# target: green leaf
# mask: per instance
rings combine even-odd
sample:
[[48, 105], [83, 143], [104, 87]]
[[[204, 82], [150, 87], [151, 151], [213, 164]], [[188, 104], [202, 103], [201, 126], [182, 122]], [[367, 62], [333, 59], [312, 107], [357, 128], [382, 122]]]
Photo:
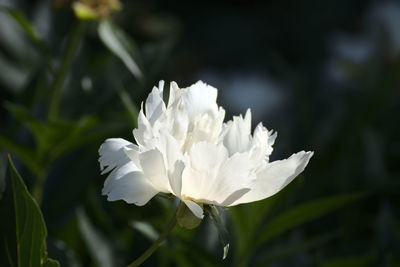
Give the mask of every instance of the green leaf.
[[103, 42], [109, 49], [113, 53], [122, 60], [125, 65], [132, 74], [139, 80], [143, 79], [143, 74], [137, 63], [138, 50], [132, 39], [121, 29], [110, 20], [104, 20], [99, 23], [98, 32], [100, 38]]
[[[13, 116], [29, 129], [37, 145], [36, 156], [28, 155], [29, 150], [21, 146], [11, 143], [11, 141], [5, 138], [0, 138], [0, 146], [3, 145], [18, 154], [30, 168], [36, 170], [38, 167], [38, 162], [44, 167], [46, 167], [63, 154], [79, 146], [92, 141], [92, 142], [104, 135], [104, 130], [94, 129], [95, 126], [98, 126], [98, 120], [92, 116], [83, 117], [76, 122], [71, 122], [59, 119], [48, 121], [42, 121], [32, 116], [29, 111], [23, 106], [8, 102], [5, 106]], [[43, 166], [44, 161], [46, 161], [46, 165]]]
[[15, 104], [10, 102], [6, 102], [5, 105], [6, 109], [19, 121], [29, 129], [35, 139], [39, 148], [43, 148], [48, 145], [49, 141], [47, 134], [47, 130], [43, 122], [37, 119], [32, 116], [27, 108], [21, 105]]
[[25, 16], [24, 14], [14, 9], [9, 8], [5, 7], [0, 7], [0, 11], [2, 11], [8, 13], [20, 26], [31, 40], [35, 43], [40, 43], [41, 39], [35, 29], [29, 21]]
[[4, 12], [9, 14], [21, 28], [23, 31], [34, 45], [40, 51], [44, 54], [48, 54], [47, 53], [46, 47], [42, 39], [32, 24], [26, 17], [23, 13], [17, 10], [11, 8], [5, 7], [0, 7], [0, 11]]
[[[235, 252], [233, 253], [234, 261], [239, 262], [241, 258], [245, 261], [248, 256], [255, 240], [259, 234], [259, 229], [263, 228], [267, 217], [276, 210], [279, 210], [280, 203], [285, 203], [288, 196], [293, 194], [293, 193], [298, 187], [298, 183], [292, 183], [278, 194], [263, 200], [232, 207], [229, 209], [235, 232]], [[246, 234], [242, 233], [245, 228]]]
[[315, 237], [293, 244], [285, 245], [284, 247], [280, 247], [267, 253], [263, 258], [258, 260], [256, 266], [267, 266], [275, 262], [283, 259], [288, 258], [294, 254], [299, 252], [309, 250], [313, 248], [320, 247], [339, 236], [339, 231], [329, 231], [331, 232], [320, 234]]
[[149, 240], [154, 241], [158, 238], [159, 234], [154, 228], [152, 225], [146, 222], [134, 221], [133, 220], [130, 224], [133, 228], [148, 238]]
[[301, 204], [279, 215], [268, 223], [258, 236], [258, 242], [265, 242], [276, 236], [277, 236], [301, 224], [312, 220], [329, 213], [342, 207], [345, 205], [358, 200], [367, 195], [364, 193], [357, 193], [355, 194], [351, 194], [341, 195], [314, 200], [304, 204]]
[[31, 169], [34, 173], [38, 173], [41, 171], [41, 167], [36, 160], [35, 152], [30, 148], [21, 144], [18, 143], [4, 136], [0, 135], [0, 148], [1, 148], [11, 153], [13, 153], [19, 157], [24, 163], [27, 167]]
[[324, 262], [319, 266], [324, 267], [334, 267], [338, 266], [345, 267], [357, 267], [370, 266], [374, 266], [376, 263], [374, 259], [375, 258], [373, 254], [368, 254], [366, 255], [359, 255], [340, 258], [331, 259]]
[[115, 262], [114, 252], [110, 243], [95, 227], [92, 223], [87, 215], [83, 209], [84, 208], [80, 208], [77, 213], [78, 221], [78, 226], [85, 242], [93, 259], [97, 264], [98, 266], [102, 267], [115, 266]]
[[133, 128], [136, 128], [137, 126], [137, 120], [139, 112], [136, 106], [132, 101], [129, 95], [126, 91], [125, 89], [121, 89], [120, 91], [119, 89], [119, 96], [123, 104], [129, 115]]
[[44, 267], [59, 267], [60, 265], [58, 261], [51, 259], [47, 258], [42, 265]]
[[[242, 205], [235, 206], [229, 209], [232, 221], [234, 225], [236, 243], [235, 250], [235, 255], [236, 257], [242, 254], [246, 248], [248, 244], [254, 241], [255, 236], [259, 234], [258, 230], [262, 225], [269, 213], [270, 213], [276, 202], [282, 199], [283, 193], [281, 193], [273, 196], [264, 200], [246, 204]], [[246, 235], [243, 234], [243, 229], [246, 229]]]
[[[0, 246], [2, 254], [6, 250], [7, 265], [24, 266], [59, 266], [57, 261], [47, 259], [46, 242], [47, 230], [39, 207], [28, 191], [21, 177], [18, 173], [9, 155], [9, 166], [6, 178], [6, 189], [4, 193], [4, 197], [1, 199], [0, 212], [2, 218], [0, 227], [2, 231], [1, 236], [2, 244]], [[5, 264], [2, 256], [0, 263]]]

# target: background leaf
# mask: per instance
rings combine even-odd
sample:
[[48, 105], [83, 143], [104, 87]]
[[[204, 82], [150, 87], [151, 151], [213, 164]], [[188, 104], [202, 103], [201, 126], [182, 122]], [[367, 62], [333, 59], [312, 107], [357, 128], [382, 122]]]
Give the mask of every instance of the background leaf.
[[350, 194], [328, 197], [311, 201], [294, 207], [280, 214], [269, 222], [267, 224], [262, 231], [260, 231], [254, 243], [259, 242], [267, 242], [272, 238], [281, 234], [301, 224], [312, 220], [344, 206], [350, 203], [361, 199], [367, 195], [363, 193], [356, 193], [354, 194]]
[[0, 11], [6, 12], [7, 13], [12, 17], [15, 19], [15, 20], [21, 27], [26, 34], [33, 42], [37, 44], [41, 43], [41, 39], [39, 35], [34, 27], [31, 23], [25, 16], [23, 13], [17, 10], [10, 8], [4, 7], [0, 7]]
[[77, 213], [78, 219], [78, 225], [84, 240], [89, 249], [94, 261], [96, 262], [98, 266], [105, 267], [110, 267], [115, 266], [114, 260], [115, 258], [113, 254], [115, 253], [112, 250], [111, 242], [108, 240], [100, 233], [98, 231], [89, 219], [89, 218], [86, 214], [82, 208], [80, 208]]
[[137, 49], [132, 40], [116, 25], [110, 20], [104, 20], [99, 23], [98, 31], [100, 38], [103, 42], [110, 50], [112, 52], [123, 61], [124, 64], [135, 77], [140, 80], [143, 78], [143, 74], [139, 67], [135, 58], [137, 55]]
[[9, 159], [9, 166], [6, 178], [6, 191], [1, 202], [2, 224], [1, 226], [2, 232], [1, 238], [4, 251], [7, 251], [8, 256], [3, 259], [8, 259], [9, 263], [12, 261], [16, 266], [42, 266], [43, 263], [47, 266], [58, 266], [58, 262], [47, 259], [46, 242], [47, 230], [39, 207], [36, 202], [29, 193], [21, 177], [16, 170], [10, 156]]

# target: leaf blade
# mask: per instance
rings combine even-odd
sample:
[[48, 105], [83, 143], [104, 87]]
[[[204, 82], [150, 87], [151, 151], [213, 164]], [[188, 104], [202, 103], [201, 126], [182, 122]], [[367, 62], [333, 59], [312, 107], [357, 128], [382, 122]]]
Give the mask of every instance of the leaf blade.
[[137, 63], [138, 62], [134, 59], [134, 55], [137, 50], [132, 42], [126, 34], [116, 25], [109, 20], [104, 20], [99, 23], [98, 32], [99, 36], [102, 41], [109, 49], [113, 53], [121, 60], [132, 74], [139, 80], [143, 79], [143, 74]]
[[14, 231], [15, 235], [11, 234], [3, 235], [5, 248], [8, 250], [10, 244], [17, 246], [14, 254], [7, 250], [8, 262], [15, 263], [19, 266], [41, 266], [48, 261], [53, 264], [48, 266], [59, 266], [57, 261], [51, 260], [47, 257], [46, 246], [46, 241], [47, 231], [42, 214], [38, 205], [29, 192], [22, 178], [17, 171], [9, 155], [8, 160], [9, 166], [6, 177], [6, 191], [9, 198], [1, 199], [8, 203], [1, 203], [9, 208], [6, 210], [2, 209], [1, 212], [13, 212], [16, 221], [11, 220], [7, 221], [9, 225], [8, 230]]
[[341, 195], [314, 200], [297, 206], [279, 215], [269, 222], [267, 226], [263, 232], [259, 235], [257, 240], [265, 242], [272, 238], [289, 230], [305, 222], [310, 221], [335, 210], [345, 205], [358, 200], [368, 195], [364, 193], [357, 193], [355, 194], [349, 194]]
[[11, 8], [5, 7], [0, 7], [0, 11], [7, 13], [19, 24], [22, 29], [26, 34], [34, 43], [39, 44], [42, 42], [40, 37], [36, 30], [25, 16], [24, 14], [17, 10]]

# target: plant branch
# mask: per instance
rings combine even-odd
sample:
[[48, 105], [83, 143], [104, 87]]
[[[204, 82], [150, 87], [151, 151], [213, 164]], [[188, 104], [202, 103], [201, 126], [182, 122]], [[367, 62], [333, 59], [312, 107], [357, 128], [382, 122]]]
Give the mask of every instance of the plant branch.
[[[140, 265], [141, 264], [150, 257], [159, 246], [165, 239], [177, 223], [176, 214], [177, 210], [178, 212], [179, 206], [172, 218], [167, 227], [164, 231], [154, 243], [138, 258], [135, 261], [128, 265], [128, 267], [135, 267]], [[182, 201], [179, 205], [183, 205]]]
[[48, 119], [55, 119], [57, 116], [59, 111], [61, 91], [63, 85], [67, 74], [71, 64], [74, 57], [80, 40], [84, 31], [85, 25], [86, 27], [86, 22], [79, 19], [76, 23], [69, 39], [67, 47], [65, 52], [59, 69], [55, 77], [53, 84], [51, 88], [51, 99], [48, 114]]

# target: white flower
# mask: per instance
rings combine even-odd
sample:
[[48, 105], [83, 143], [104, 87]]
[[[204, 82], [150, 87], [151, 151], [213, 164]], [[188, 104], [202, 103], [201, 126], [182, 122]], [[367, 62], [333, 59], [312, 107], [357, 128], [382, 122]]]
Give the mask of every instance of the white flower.
[[274, 195], [294, 179], [306, 166], [313, 153], [301, 151], [284, 160], [269, 162], [269, 157], [273, 150], [272, 146], [276, 138], [276, 133], [269, 131], [260, 123], [251, 135], [251, 111], [247, 111], [245, 116], [236, 117], [224, 124], [225, 110], [216, 103], [217, 89], [200, 81], [187, 88], [180, 89], [175, 82], [171, 82], [168, 104], [163, 101], [163, 80], [154, 88], [146, 100], [144, 114], [143, 103], [138, 118], [138, 128], [132, 131], [137, 145], [120, 138], [107, 139], [101, 146], [99, 150], [102, 174], [112, 171], [105, 182], [102, 193], [108, 196], [109, 201], [121, 200], [141, 206], [145, 204], [159, 192], [170, 193], [179, 198], [199, 218], [203, 217], [202, 204], [212, 204], [222, 206], [229, 206], [261, 200]]

